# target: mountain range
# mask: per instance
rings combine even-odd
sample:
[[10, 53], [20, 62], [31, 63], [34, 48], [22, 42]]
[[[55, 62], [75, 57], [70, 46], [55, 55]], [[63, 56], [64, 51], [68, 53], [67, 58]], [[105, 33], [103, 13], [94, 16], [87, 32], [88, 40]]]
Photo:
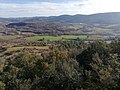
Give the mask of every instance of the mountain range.
[[0, 18], [0, 22], [3, 23], [1, 22], [5, 23], [12, 22], [17, 22], [32, 21], [45, 20], [51, 22], [57, 22], [72, 23], [79, 23], [94, 24], [120, 24], [120, 12], [112, 12], [110, 13], [102, 13], [87, 15], [83, 15], [79, 14], [75, 15], [63, 15], [57, 16], [43, 17], [31, 17], [17, 18]]

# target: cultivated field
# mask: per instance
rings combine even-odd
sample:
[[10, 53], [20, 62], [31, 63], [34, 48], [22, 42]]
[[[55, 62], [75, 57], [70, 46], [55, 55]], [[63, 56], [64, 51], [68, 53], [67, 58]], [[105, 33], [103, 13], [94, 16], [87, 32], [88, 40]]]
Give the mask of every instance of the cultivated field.
[[64, 39], [62, 40], [69, 39], [77, 39], [78, 38], [82, 40], [87, 38], [87, 36], [81, 35], [64, 35], [60, 36], [34, 36], [26, 38], [28, 40], [48, 40], [53, 41], [60, 40]]
[[18, 38], [17, 37], [17, 35], [0, 35], [0, 39], [6, 40], [10, 40]]

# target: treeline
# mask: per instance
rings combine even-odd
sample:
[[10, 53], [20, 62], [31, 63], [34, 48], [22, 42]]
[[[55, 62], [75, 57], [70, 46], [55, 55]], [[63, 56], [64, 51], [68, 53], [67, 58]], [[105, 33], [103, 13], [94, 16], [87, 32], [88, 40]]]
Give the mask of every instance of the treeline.
[[[33, 35], [37, 35], [35, 34], [42, 35], [59, 35], [70, 34], [68, 35], [75, 34], [79, 34], [81, 33], [76, 33], [75, 31], [80, 29], [80, 28], [84, 26], [82, 24], [80, 27], [80, 24], [73, 24], [65, 23], [55, 22], [51, 22], [44, 20], [40, 20], [38, 21], [34, 20], [32, 21], [27, 22], [23, 21], [25, 22], [13, 23], [8, 23], [10, 24], [6, 25], [6, 29], [7, 28], [9, 32], [7, 32], [7, 34], [11, 34], [12, 33], [16, 35], [21, 35], [25, 36], [27, 35], [28, 37], [28, 33], [31, 33]], [[71, 31], [73, 32], [70, 32]]]
[[14, 56], [7, 59], [2, 68], [0, 72], [0, 90], [119, 90], [120, 88], [120, 41], [113, 41], [109, 44], [104, 41], [97, 41], [92, 43], [88, 43], [88, 44], [78, 41], [64, 41], [60, 42], [55, 42], [59, 44], [56, 48], [52, 48], [49, 53], [50, 54], [45, 56], [47, 57], [43, 57], [32, 53], [25, 52], [21, 52], [17, 55]]

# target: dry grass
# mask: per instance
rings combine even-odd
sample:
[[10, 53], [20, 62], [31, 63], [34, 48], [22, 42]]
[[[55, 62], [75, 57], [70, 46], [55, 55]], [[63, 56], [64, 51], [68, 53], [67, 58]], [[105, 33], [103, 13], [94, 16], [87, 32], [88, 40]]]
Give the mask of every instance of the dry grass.
[[11, 47], [7, 49], [7, 52], [15, 51], [26, 48], [31, 49], [39, 49], [37, 50], [42, 49], [49, 49], [49, 47], [47, 46], [22, 46], [20, 47]]

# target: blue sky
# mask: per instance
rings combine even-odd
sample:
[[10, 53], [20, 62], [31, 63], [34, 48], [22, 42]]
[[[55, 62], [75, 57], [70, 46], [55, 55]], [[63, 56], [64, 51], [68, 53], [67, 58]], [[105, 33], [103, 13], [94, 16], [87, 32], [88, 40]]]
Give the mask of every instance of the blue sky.
[[66, 14], [70, 15], [79, 14], [92, 14], [96, 13], [113, 12], [120, 12], [120, 0], [0, 0], [0, 17], [25, 17], [42, 16], [56, 16]]

